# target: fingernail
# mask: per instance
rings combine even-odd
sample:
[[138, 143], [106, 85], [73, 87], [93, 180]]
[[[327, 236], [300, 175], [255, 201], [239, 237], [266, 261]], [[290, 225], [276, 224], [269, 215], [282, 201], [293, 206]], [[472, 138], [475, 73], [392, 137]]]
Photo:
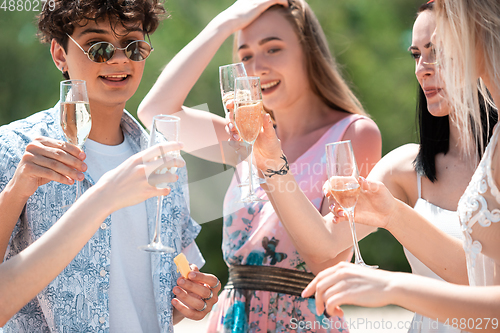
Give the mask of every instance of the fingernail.
[[80, 172], [79, 172], [77, 176], [78, 180], [80, 180], [80, 181], [84, 179], [84, 174]]
[[228, 126], [231, 131], [234, 127], [232, 123], [229, 123]]
[[196, 277], [196, 273], [192, 272], [191, 271], [188, 275], [188, 278], [193, 279], [197, 278]]
[[173, 293], [176, 295], [180, 294], [179, 293], [179, 288], [175, 287], [173, 289]]
[[81, 166], [81, 170], [86, 171], [87, 169], [87, 165], [84, 163], [82, 163]]
[[338, 214], [339, 216], [344, 217], [345, 215], [344, 211], [339, 211]]
[[237, 134], [233, 134], [232, 137], [234, 140], [238, 141], [239, 139], [238, 135]]
[[86, 156], [84, 152], [80, 152], [80, 154], [78, 155], [80, 159], [83, 159], [81, 160], [85, 159], [85, 155]]
[[184, 285], [185, 284], [185, 280], [184, 279], [180, 279], [178, 283], [178, 285]]

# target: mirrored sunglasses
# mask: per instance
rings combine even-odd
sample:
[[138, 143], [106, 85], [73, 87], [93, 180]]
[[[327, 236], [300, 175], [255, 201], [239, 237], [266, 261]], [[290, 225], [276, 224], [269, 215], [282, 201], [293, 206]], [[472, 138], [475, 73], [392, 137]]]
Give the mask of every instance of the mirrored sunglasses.
[[151, 47], [150, 43], [143, 40], [137, 40], [130, 43], [124, 48], [119, 48], [108, 42], [100, 42], [93, 44], [86, 52], [79, 43], [74, 40], [68, 33], [67, 35], [87, 56], [91, 61], [99, 63], [103, 63], [109, 61], [115, 54], [116, 50], [121, 50], [125, 52], [126, 57], [133, 61], [137, 61], [137, 62], [146, 60], [154, 49]]

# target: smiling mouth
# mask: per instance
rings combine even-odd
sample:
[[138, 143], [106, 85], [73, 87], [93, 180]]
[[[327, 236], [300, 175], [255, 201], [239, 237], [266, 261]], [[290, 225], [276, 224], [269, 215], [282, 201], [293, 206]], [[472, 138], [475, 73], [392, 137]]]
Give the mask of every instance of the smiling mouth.
[[277, 81], [269, 82], [271, 83], [261, 84], [261, 88], [263, 92], [264, 91], [268, 89], [272, 88], [276, 86], [282, 81], [279, 80], [275, 80]]
[[99, 76], [102, 78], [109, 81], [118, 82], [123, 81], [128, 78], [129, 75], [125, 74], [119, 74], [115, 75], [105, 75]]

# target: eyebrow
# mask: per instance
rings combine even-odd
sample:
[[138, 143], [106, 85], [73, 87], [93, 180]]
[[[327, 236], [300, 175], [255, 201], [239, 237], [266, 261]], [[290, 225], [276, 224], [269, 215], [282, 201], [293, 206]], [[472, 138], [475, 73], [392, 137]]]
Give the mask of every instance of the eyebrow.
[[[107, 30], [95, 28], [87, 28], [80, 33], [78, 37], [84, 36], [85, 35], [94, 33], [99, 34], [107, 34], [109, 33]], [[138, 28], [131, 28], [127, 29], [127, 34], [123, 35], [125, 36], [129, 34], [131, 32], [139, 32], [144, 33], [144, 31], [142, 29]]]
[[[259, 46], [271, 41], [275, 40], [282, 41], [282, 39], [278, 37], [268, 37], [259, 41], [258, 46], [259, 44]], [[249, 47], [249, 46], [245, 44], [242, 44], [238, 49], [238, 51], [242, 49], [250, 48]]]
[[[432, 47], [433, 43], [432, 45], [432, 42], [428, 42], [428, 43], [424, 45], [424, 49], [425, 47], [426, 49]], [[410, 46], [408, 49], [408, 51], [414, 50], [418, 50], [420, 49], [416, 46]]]

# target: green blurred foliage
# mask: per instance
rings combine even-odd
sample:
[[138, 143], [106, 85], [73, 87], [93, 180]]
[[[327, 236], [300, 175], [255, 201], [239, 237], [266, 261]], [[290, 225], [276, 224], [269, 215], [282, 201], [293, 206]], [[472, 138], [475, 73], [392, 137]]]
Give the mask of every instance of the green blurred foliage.
[[[336, 57], [346, 78], [350, 81], [355, 92], [382, 132], [384, 154], [398, 146], [415, 140], [415, 111], [416, 82], [414, 75], [414, 65], [407, 51], [411, 41], [411, 31], [416, 9], [422, 2], [414, 0], [309, 0], [323, 27], [333, 53]], [[0, 9], [0, 43], [3, 47], [0, 53], [0, 125], [19, 119], [54, 105], [58, 98], [58, 83], [63, 78], [53, 64], [48, 45], [42, 45], [36, 40], [35, 12], [11, 12]], [[163, 22], [151, 39], [155, 50], [148, 60], [142, 82], [136, 94], [127, 104], [127, 108], [134, 116], [141, 100], [152, 86], [164, 66], [178, 51], [201, 31], [208, 22], [220, 12], [232, 4], [232, 0], [169, 0], [166, 4], [171, 17]], [[191, 106], [207, 103], [211, 112], [223, 114], [218, 85], [218, 66], [232, 62], [230, 39], [218, 52], [189, 95], [185, 104]], [[409, 270], [401, 246], [386, 231], [379, 231], [361, 241], [362, 254], [367, 262], [392, 270]], [[224, 281], [226, 276], [226, 269], [220, 251], [222, 223], [220, 219], [204, 225], [198, 243], [207, 260], [207, 264], [203, 270], [215, 273]], [[192, 194], [191, 207], [197, 206], [197, 197], [210, 196], [209, 192]], [[195, 170], [203, 167], [201, 163], [190, 163], [189, 169]]]

